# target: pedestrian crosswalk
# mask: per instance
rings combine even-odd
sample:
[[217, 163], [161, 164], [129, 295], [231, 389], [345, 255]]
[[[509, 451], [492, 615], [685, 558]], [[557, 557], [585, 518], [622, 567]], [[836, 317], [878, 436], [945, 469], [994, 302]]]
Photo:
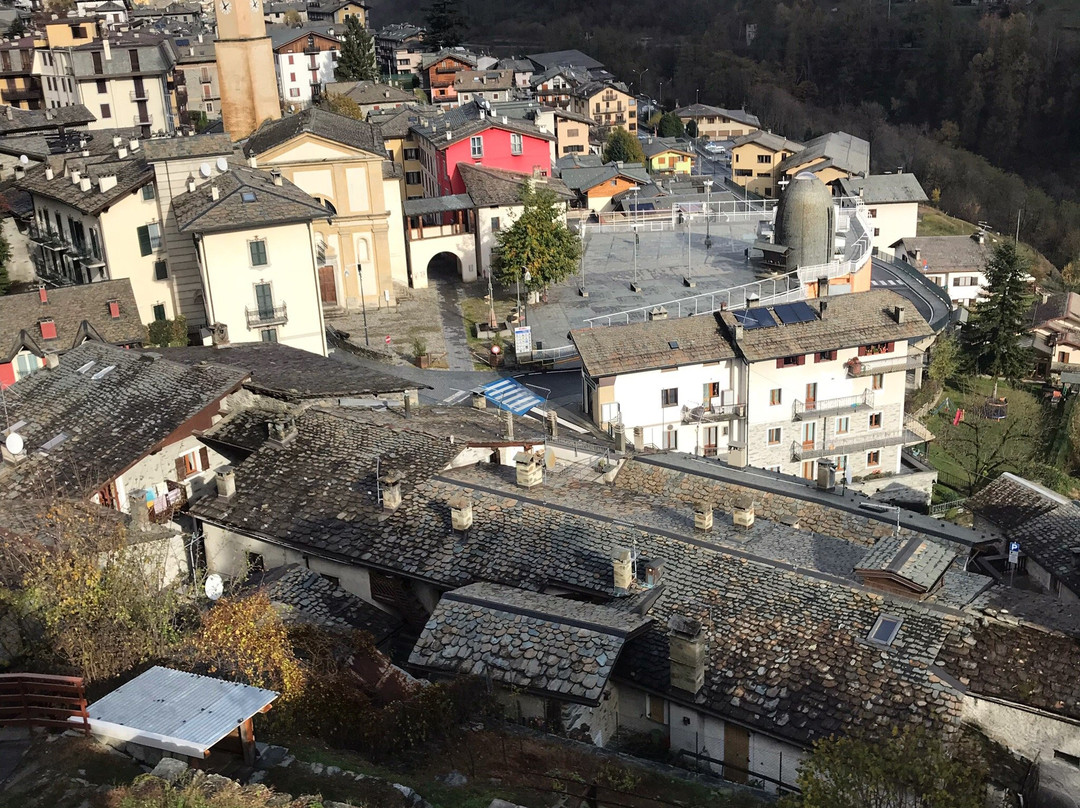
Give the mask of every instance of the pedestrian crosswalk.
[[871, 285], [876, 287], [885, 286], [900, 286], [904, 285], [902, 281], [890, 278], [890, 279], [871, 279]]
[[470, 395], [470, 390], [455, 390], [455, 392], [445, 398], [441, 399], [441, 403], [452, 404], [458, 404]]

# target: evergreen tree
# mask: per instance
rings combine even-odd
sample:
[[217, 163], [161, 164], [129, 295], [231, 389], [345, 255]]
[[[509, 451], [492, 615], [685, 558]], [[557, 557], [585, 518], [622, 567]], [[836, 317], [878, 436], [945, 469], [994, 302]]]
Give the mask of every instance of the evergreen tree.
[[[501, 231], [498, 238], [499, 249], [493, 265], [496, 278], [507, 288], [514, 288], [518, 282], [532, 290], [538, 290], [559, 282], [570, 276], [576, 270], [581, 254], [581, 242], [579, 237], [568, 229], [560, 215], [555, 194], [546, 188], [536, 189], [527, 185], [522, 193], [523, 211], [510, 227]], [[525, 281], [524, 270], [529, 271], [530, 279]]]
[[372, 35], [364, 27], [356, 16], [351, 16], [346, 19], [346, 27], [343, 37], [335, 76], [340, 81], [378, 81], [380, 77], [376, 61], [374, 41]]
[[460, 0], [434, 0], [427, 9], [427, 29], [426, 42], [437, 49], [461, 45], [464, 33], [464, 21], [460, 6]]
[[610, 130], [605, 144], [603, 156], [604, 163], [619, 161], [626, 163], [645, 163], [645, 157], [639, 141], [636, 137], [621, 127], [617, 127]]
[[969, 323], [961, 330], [961, 343], [967, 364], [972, 371], [1010, 380], [1018, 380], [1029, 368], [1028, 354], [1017, 342], [1026, 329], [1027, 316], [1032, 303], [1027, 286], [1028, 267], [1013, 241], [1001, 241], [986, 265], [987, 289], [975, 303]]
[[657, 128], [657, 132], [660, 137], [679, 137], [683, 136], [685, 129], [684, 125], [680, 119], [672, 112], [665, 112], [660, 119]]

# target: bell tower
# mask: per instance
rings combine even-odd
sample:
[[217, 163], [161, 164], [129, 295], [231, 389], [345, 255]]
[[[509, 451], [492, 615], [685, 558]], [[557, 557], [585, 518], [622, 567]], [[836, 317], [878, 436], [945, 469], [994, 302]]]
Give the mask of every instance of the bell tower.
[[225, 130], [234, 141], [247, 137], [265, 120], [281, 118], [281, 113], [271, 41], [266, 32], [261, 0], [214, 0], [218, 34], [215, 46], [216, 60], [218, 68], [222, 115]]

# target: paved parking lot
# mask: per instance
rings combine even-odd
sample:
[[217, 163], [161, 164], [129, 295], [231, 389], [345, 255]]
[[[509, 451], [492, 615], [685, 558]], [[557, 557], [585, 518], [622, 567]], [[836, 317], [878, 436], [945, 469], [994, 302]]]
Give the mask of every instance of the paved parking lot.
[[[711, 246], [707, 248], [704, 223], [695, 222], [689, 236], [685, 224], [664, 232], [640, 231], [637, 252], [637, 278], [642, 288], [640, 293], [631, 292], [630, 284], [634, 279], [634, 234], [630, 232], [597, 232], [586, 229], [584, 261], [584, 282], [590, 297], [584, 298], [578, 294], [582, 281], [580, 272], [549, 291], [548, 303], [529, 306], [528, 318], [535, 338], [548, 348], [567, 344], [566, 334], [570, 329], [583, 327], [587, 318], [642, 306], [652, 306], [710, 291], [725, 289], [772, 276], [745, 258], [745, 249], [755, 241], [756, 221], [725, 224], [710, 223]], [[688, 289], [682, 281], [688, 272], [688, 251], [690, 272], [697, 285]]]

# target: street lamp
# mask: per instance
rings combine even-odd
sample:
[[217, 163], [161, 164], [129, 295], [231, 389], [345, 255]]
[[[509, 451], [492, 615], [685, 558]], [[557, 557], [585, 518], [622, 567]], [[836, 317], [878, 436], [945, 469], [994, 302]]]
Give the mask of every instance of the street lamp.
[[[362, 266], [358, 263], [355, 265], [358, 277], [361, 295], [361, 299], [363, 315], [365, 346], [370, 346], [366, 308], [366, 301], [364, 293]], [[346, 270], [344, 275], [348, 276], [348, 270]]]
[[517, 308], [519, 316], [524, 313], [523, 321], [524, 325], [528, 325], [527, 318], [527, 304], [528, 290], [527, 285], [532, 276], [527, 268], [522, 267], [524, 281], [526, 282], [526, 301], [524, 311], [522, 307], [520, 292], [520, 286], [522, 278], [522, 272], [519, 272], [516, 281], [516, 286]]
[[710, 208], [711, 192], [711, 188], [713, 184], [713, 180], [709, 177], [705, 182], [707, 197], [705, 209], [707, 229], [705, 244], [707, 251], [711, 246], [710, 225], [711, 219]]
[[691, 254], [692, 217], [689, 208], [686, 215], [687, 223], [687, 231], [688, 237], [687, 244], [688, 272], [684, 280], [685, 285], [690, 288], [694, 288], [696, 284], [692, 277]]
[[634, 256], [634, 274], [633, 281], [630, 286], [631, 290], [635, 292], [640, 292], [640, 286], [638, 280], [638, 245], [639, 241], [638, 228], [637, 222], [632, 225], [634, 240], [633, 252]]

